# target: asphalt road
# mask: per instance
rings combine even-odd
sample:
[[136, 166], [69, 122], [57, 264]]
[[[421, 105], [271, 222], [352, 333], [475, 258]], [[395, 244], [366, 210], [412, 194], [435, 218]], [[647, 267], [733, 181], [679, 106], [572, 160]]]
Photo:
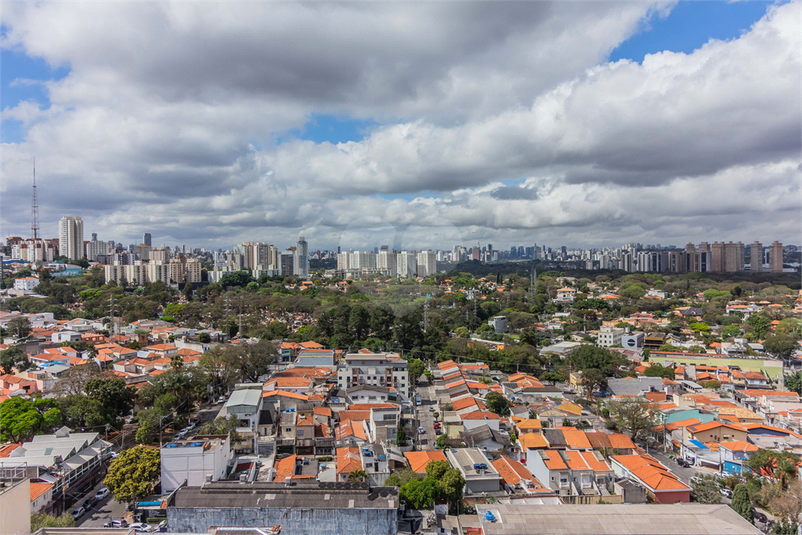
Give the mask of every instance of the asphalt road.
[[[102, 527], [103, 524], [115, 518], [122, 518], [125, 514], [125, 506], [114, 500], [109, 493], [103, 500], [94, 504], [81, 518], [76, 521], [76, 526], [81, 527]], [[94, 495], [103, 485], [100, 484], [87, 494], [87, 498]], [[70, 511], [74, 510], [77, 506], [76, 504]]]
[[[434, 386], [427, 382], [421, 380], [416, 389], [416, 393], [421, 395], [422, 402], [420, 406], [415, 406], [417, 425], [424, 428], [425, 433], [417, 436], [418, 441], [417, 444], [421, 449], [427, 450], [436, 449], [435, 443], [437, 436], [433, 426], [434, 422], [433, 411], [428, 410], [431, 406], [437, 409], [435, 401]], [[417, 433], [417, 426], [415, 432]]]

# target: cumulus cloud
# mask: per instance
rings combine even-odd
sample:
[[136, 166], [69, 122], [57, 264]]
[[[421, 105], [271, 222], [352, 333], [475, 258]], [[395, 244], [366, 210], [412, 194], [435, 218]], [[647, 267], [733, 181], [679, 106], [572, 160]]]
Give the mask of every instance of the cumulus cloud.
[[[799, 225], [800, 81], [799, 3], [771, 7], [766, 16], [737, 40], [711, 41], [690, 54], [667, 52], [647, 56], [642, 63], [603, 61], [608, 53], [637, 29], [649, 12], [670, 9], [670, 3], [545, 2], [398, 4], [195, 3], [13, 4], [2, 14], [7, 31], [1, 45], [72, 69], [64, 79], [47, 83], [49, 109], [28, 101], [3, 111], [3, 119], [21, 120], [26, 129], [24, 142], [3, 145], [2, 222], [6, 234], [27, 232], [30, 159], [36, 154], [41, 187], [42, 221], [53, 228], [61, 214], [81, 215], [104, 239], [133, 240], [147, 229], [159, 241], [223, 247], [245, 239], [288, 243], [303, 232], [313, 246], [368, 246], [381, 240], [436, 247], [491, 239], [503, 244], [554, 241], [583, 245], [644, 241], [798, 238]], [[360, 141], [337, 144], [275, 139], [319, 113], [373, 120], [381, 124]]]

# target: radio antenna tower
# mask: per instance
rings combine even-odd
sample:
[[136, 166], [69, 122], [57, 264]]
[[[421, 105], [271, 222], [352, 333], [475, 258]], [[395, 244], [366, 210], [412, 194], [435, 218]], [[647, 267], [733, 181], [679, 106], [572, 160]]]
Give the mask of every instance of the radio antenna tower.
[[35, 158], [34, 156], [33, 165], [33, 182], [32, 205], [31, 219], [32, 225], [32, 229], [33, 239], [36, 240], [38, 239], [39, 227], [39, 211], [37, 195], [35, 175]]

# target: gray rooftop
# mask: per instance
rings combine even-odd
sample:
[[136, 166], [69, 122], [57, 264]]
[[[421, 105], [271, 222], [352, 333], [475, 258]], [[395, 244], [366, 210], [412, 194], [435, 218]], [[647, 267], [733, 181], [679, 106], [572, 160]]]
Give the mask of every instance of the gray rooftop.
[[395, 509], [399, 506], [398, 489], [394, 487], [378, 487], [370, 488], [367, 483], [323, 483], [299, 481], [287, 486], [283, 483], [271, 483], [261, 482], [245, 484], [238, 482], [218, 481], [199, 488], [181, 488], [176, 493], [170, 507], [181, 508], [308, 508], [313, 506], [317, 509]]
[[[709, 505], [684, 503], [668, 505], [650, 504], [560, 505], [521, 506], [509, 505], [477, 505], [477, 513], [486, 535], [507, 534], [534, 535], [559, 534], [566, 535], [755, 535], [762, 533], [725, 504]], [[489, 510], [496, 516], [495, 522], [486, 522], [484, 513]]]

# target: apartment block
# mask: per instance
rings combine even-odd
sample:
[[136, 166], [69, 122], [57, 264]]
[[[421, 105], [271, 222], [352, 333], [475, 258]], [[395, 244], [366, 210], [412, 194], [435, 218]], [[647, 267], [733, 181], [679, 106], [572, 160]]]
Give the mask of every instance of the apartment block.
[[344, 390], [348, 390], [353, 387], [361, 385], [371, 385], [394, 388], [408, 399], [410, 387], [407, 362], [396, 354], [382, 353], [373, 354], [367, 353], [346, 354], [343, 365], [337, 367], [338, 387]]

